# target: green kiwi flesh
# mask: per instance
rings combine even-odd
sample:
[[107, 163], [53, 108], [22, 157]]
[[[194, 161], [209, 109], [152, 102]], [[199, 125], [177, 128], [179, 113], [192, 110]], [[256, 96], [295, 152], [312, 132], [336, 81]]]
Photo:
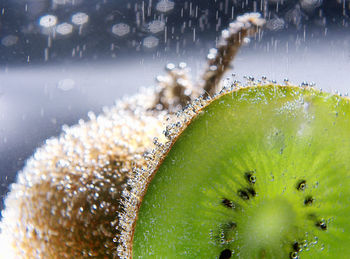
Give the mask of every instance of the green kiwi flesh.
[[177, 138], [153, 175], [138, 211], [132, 242], [132, 258], [346, 258], [350, 253], [350, 124], [350, 105], [348, 99], [309, 88], [269, 85], [241, 88], [222, 94], [198, 112]]

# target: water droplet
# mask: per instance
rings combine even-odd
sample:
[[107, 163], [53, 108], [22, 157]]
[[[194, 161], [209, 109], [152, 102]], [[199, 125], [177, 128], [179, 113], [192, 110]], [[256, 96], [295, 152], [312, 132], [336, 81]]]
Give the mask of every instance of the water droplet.
[[72, 33], [73, 29], [73, 26], [71, 24], [67, 23], [61, 23], [63, 24], [59, 24], [56, 28], [56, 32], [62, 35], [67, 35], [71, 33]]
[[158, 20], [157, 20], [150, 22], [148, 25], [148, 30], [152, 33], [157, 33], [163, 31], [165, 27], [165, 22]]
[[1, 41], [1, 44], [5, 46], [5, 47], [9, 47], [15, 45], [18, 41], [18, 37], [14, 35], [9, 35], [4, 37], [3, 37]]
[[130, 31], [130, 26], [124, 23], [119, 23], [112, 26], [112, 33], [120, 37], [127, 35]]
[[40, 18], [39, 23], [42, 27], [47, 28], [49, 28], [55, 26], [57, 22], [57, 17], [53, 15], [45, 15]]
[[304, 191], [306, 187], [306, 181], [304, 180], [302, 180], [298, 183], [297, 188], [299, 191]]
[[75, 81], [73, 79], [67, 78], [65, 79], [63, 79], [58, 82], [57, 88], [63, 91], [68, 91], [74, 88], [75, 85]]
[[165, 68], [167, 71], [171, 71], [175, 69], [176, 68], [175, 64], [171, 63], [168, 63]]
[[291, 252], [290, 254], [290, 258], [293, 259], [298, 259], [299, 258], [298, 253], [294, 251], [295, 252]]
[[60, 5], [69, 5], [67, 4], [76, 5], [80, 4], [84, 1], [82, 0], [52, 0], [53, 4]]
[[217, 66], [213, 65], [212, 64], [209, 68], [210, 71], [216, 71], [217, 70]]
[[283, 29], [285, 25], [285, 23], [284, 19], [278, 18], [274, 18], [270, 20], [266, 23], [266, 26], [269, 30], [276, 31]]
[[156, 10], [160, 12], [168, 12], [172, 10], [174, 8], [175, 4], [174, 2], [167, 0], [160, 0], [157, 4], [156, 6]]
[[310, 12], [314, 11], [314, 9], [318, 7], [322, 4], [323, 0], [300, 0], [300, 5], [302, 9], [308, 12]]
[[147, 48], [153, 48], [157, 46], [158, 46], [159, 42], [159, 39], [153, 36], [149, 36], [145, 38], [144, 38], [143, 42], [143, 46]]
[[79, 13], [74, 14], [71, 19], [72, 21], [72, 23], [76, 24], [74, 25], [79, 25], [79, 26], [84, 24], [88, 22], [89, 16], [86, 14], [82, 12], [77, 12]]

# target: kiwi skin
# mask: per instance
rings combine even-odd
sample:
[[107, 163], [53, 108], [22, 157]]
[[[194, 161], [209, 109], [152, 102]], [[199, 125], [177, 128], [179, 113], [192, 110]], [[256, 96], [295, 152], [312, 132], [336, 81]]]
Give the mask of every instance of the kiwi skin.
[[153, 91], [150, 95], [142, 94], [118, 102], [116, 106], [105, 110], [104, 114], [99, 115], [89, 114], [90, 120], [86, 122], [80, 121], [78, 125], [63, 128], [63, 132], [60, 137], [48, 139], [44, 145], [27, 161], [23, 170], [18, 174], [16, 183], [12, 184], [8, 195], [5, 200], [5, 208], [2, 212], [3, 219], [0, 224], [2, 245], [7, 251], [1, 254], [7, 258], [115, 258], [118, 231], [116, 227], [118, 223], [117, 212], [120, 208], [119, 201], [122, 189], [126, 186], [126, 182], [130, 177], [133, 167], [147, 165], [143, 155], [147, 150], [151, 150], [153, 146], [153, 137], [162, 135], [162, 126], [167, 114], [165, 111], [147, 110], [147, 101], [152, 102], [156, 95]]
[[[290, 99], [295, 97], [295, 102], [286, 102], [283, 110], [288, 116], [283, 116], [276, 111], [280, 119], [279, 123], [291, 123], [287, 128], [288, 133], [304, 135], [299, 141], [310, 141], [311, 149], [305, 146], [310, 152], [307, 157], [314, 157], [314, 161], [304, 161], [304, 155], [298, 152], [295, 161], [288, 161], [289, 152], [293, 152], [293, 145], [284, 150], [279, 149], [283, 146], [283, 135], [273, 135], [274, 141], [270, 142], [268, 137], [266, 144], [276, 151], [276, 158], [280, 157], [288, 160], [280, 160], [282, 169], [288, 167], [294, 179], [288, 183], [283, 175], [270, 178], [270, 174], [259, 175], [259, 172], [243, 170], [242, 175], [232, 176], [243, 179], [239, 181], [248, 186], [230, 190], [239, 197], [238, 201], [219, 197], [213, 207], [205, 206], [213, 200], [191, 202], [192, 206], [187, 213], [197, 216], [203, 225], [201, 214], [208, 215], [214, 211], [219, 213], [218, 217], [229, 219], [234, 213], [232, 209], [235, 202], [242, 208], [247, 207], [248, 215], [254, 215], [254, 205], [262, 215], [269, 215], [271, 209], [276, 208], [273, 201], [261, 207], [257, 201], [264, 201], [264, 197], [275, 197], [273, 189], [262, 191], [262, 178], [275, 183], [274, 188], [280, 189], [282, 198], [285, 184], [289, 203], [285, 204], [283, 198], [277, 207], [283, 209], [281, 218], [288, 221], [280, 221], [282, 227], [288, 233], [283, 251], [276, 253], [284, 257], [272, 257], [264, 251], [275, 252], [275, 245], [267, 245], [268, 249], [262, 251], [258, 257], [253, 251], [260, 248], [263, 242], [258, 238], [262, 233], [254, 223], [265, 222], [264, 216], [252, 221], [239, 219], [235, 226], [244, 235], [237, 238], [238, 246], [235, 251], [237, 258], [299, 258], [346, 258], [342, 252], [348, 253], [349, 238], [345, 235], [349, 225], [346, 221], [349, 215], [347, 201], [349, 192], [347, 191], [348, 179], [346, 175], [349, 144], [347, 131], [349, 119], [347, 115], [350, 111], [348, 99], [320, 92], [309, 87], [268, 86], [270, 99], [264, 99], [263, 92], [256, 91], [255, 97], [247, 97], [256, 89], [263, 86], [252, 86], [242, 90], [242, 99], [247, 103], [259, 102], [260, 98], [268, 103], [285, 97], [283, 89], [292, 90]], [[167, 130], [168, 142], [159, 145], [158, 149], [154, 151], [147, 169], [139, 170], [130, 184], [132, 189], [124, 191], [124, 202], [125, 212], [120, 214], [120, 225], [123, 229], [121, 238], [123, 242], [119, 248], [119, 255], [124, 258], [155, 255], [160, 256], [189, 255], [203, 257], [203, 253], [198, 255], [202, 240], [195, 238], [196, 234], [186, 232], [181, 234], [182, 225], [194, 226], [187, 219], [185, 214], [176, 214], [178, 206], [188, 206], [180, 190], [189, 184], [178, 185], [178, 174], [188, 177], [189, 171], [196, 172], [191, 166], [188, 170], [188, 163], [181, 164], [182, 159], [180, 148], [172, 152], [178, 145], [192, 149], [191, 144], [185, 145], [182, 136], [188, 128], [197, 127], [197, 135], [201, 127], [204, 137], [205, 117], [199, 115], [207, 112], [202, 107], [207, 107], [211, 100], [202, 100], [189, 106], [179, 118], [179, 122], [169, 126]], [[222, 91], [214, 100], [225, 102], [218, 98], [225, 94], [227, 99], [241, 87]], [[303, 119], [295, 124], [288, 122], [287, 117], [297, 116], [298, 112], [294, 114], [293, 109], [301, 112], [298, 119]], [[311, 242], [303, 248], [303, 240], [296, 239], [304, 236], [306, 228]], [[233, 246], [227, 243], [220, 243], [222, 254]], [[184, 195], [190, 200], [197, 183], [193, 182], [192, 189]], [[212, 187], [222, 194], [226, 186], [226, 180], [223, 186]], [[332, 159], [335, 167], [324, 168], [329, 164], [325, 158]], [[317, 118], [309, 131], [308, 122], [313, 123], [314, 119], [308, 115], [315, 114]], [[306, 166], [295, 166], [306, 171], [293, 169], [298, 160]], [[227, 103], [227, 107], [234, 109], [238, 103]], [[198, 118], [202, 124], [187, 124]], [[275, 160], [256, 163], [265, 166]], [[214, 231], [213, 242], [217, 239], [220, 233]], [[254, 185], [258, 185], [258, 193], [251, 191]], [[343, 140], [342, 146], [336, 146], [337, 140]], [[170, 176], [167, 171], [174, 167], [175, 171]], [[181, 250], [184, 241], [189, 249]], [[304, 93], [306, 101], [311, 99], [316, 101], [303, 103]], [[175, 183], [165, 181], [172, 178], [177, 179]], [[327, 136], [333, 137], [334, 143], [327, 139]], [[172, 198], [166, 198], [168, 193], [172, 193]], [[180, 165], [182, 172], [175, 172]], [[175, 236], [167, 238], [173, 231]], [[141, 228], [136, 224], [143, 221]], [[248, 226], [244, 231], [241, 224]], [[172, 210], [177, 216], [170, 216]], [[180, 245], [174, 240], [182, 240]], [[312, 127], [316, 127], [317, 131], [313, 132]], [[161, 167], [160, 176], [156, 175]], [[206, 163], [203, 168], [200, 172], [205, 171]], [[194, 145], [204, 142], [199, 140]], [[286, 152], [282, 157], [279, 152]], [[290, 211], [295, 211], [294, 218]], [[191, 236], [188, 241], [184, 236]], [[135, 255], [133, 247], [138, 250]], [[249, 159], [241, 164], [249, 163]], [[192, 214], [192, 210], [200, 211]], [[217, 256], [223, 258], [218, 251]], [[261, 229], [269, 230], [268, 226]], [[334, 193], [334, 187], [339, 191]], [[202, 231], [196, 228], [196, 233]], [[165, 215], [164, 222], [161, 215]], [[219, 148], [213, 145], [214, 150]], [[315, 234], [318, 238], [313, 240]], [[160, 233], [161, 238], [155, 233]], [[166, 200], [165, 204], [160, 201]], [[147, 204], [143, 207], [145, 200]]]

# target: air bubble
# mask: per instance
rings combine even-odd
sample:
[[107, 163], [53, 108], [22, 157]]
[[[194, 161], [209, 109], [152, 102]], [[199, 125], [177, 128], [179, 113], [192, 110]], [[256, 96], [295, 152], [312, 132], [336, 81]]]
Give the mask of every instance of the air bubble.
[[165, 0], [160, 0], [157, 4], [156, 6], [156, 10], [160, 12], [164, 12], [162, 13], [168, 12], [172, 10], [174, 8], [175, 4], [173, 1]]
[[112, 26], [112, 33], [120, 37], [124, 36], [128, 34], [129, 34], [130, 30], [130, 26], [124, 23], [119, 23]]
[[293, 259], [298, 259], [299, 257], [297, 252], [291, 252], [290, 254], [290, 258]]
[[74, 14], [71, 19], [73, 24], [80, 26], [88, 22], [89, 16], [86, 14], [82, 12], [77, 12], [79, 13]]
[[211, 53], [210, 53], [207, 55], [207, 59], [210, 60], [216, 59], [214, 58], [216, 57], [215, 54]]
[[91, 207], [92, 210], [96, 211], [97, 209], [97, 205], [95, 204], [94, 203]]
[[63, 91], [68, 91], [74, 88], [75, 85], [75, 81], [73, 79], [67, 78], [65, 79], [63, 79], [58, 82], [57, 88]]
[[71, 34], [73, 30], [73, 26], [71, 24], [67, 23], [61, 23], [63, 24], [59, 24], [56, 28], [56, 32], [62, 35], [66, 35]]
[[277, 31], [283, 29], [285, 27], [285, 23], [284, 19], [279, 18], [275, 18], [270, 20], [269, 20], [266, 25], [267, 28], [272, 31]]
[[17, 36], [13, 35], [9, 35], [4, 37], [3, 37], [1, 41], [1, 44], [6, 47], [9, 47], [15, 45], [18, 41], [19, 38]]
[[78, 5], [82, 3], [84, 1], [82, 0], [52, 0], [53, 4], [60, 5], [65, 5], [69, 4], [74, 5]]
[[218, 69], [217, 66], [213, 65], [212, 64], [209, 68], [210, 71], [216, 71]]
[[298, 183], [297, 188], [299, 191], [304, 191], [306, 188], [307, 187], [306, 182], [305, 180], [302, 180]]
[[256, 181], [256, 176], [252, 175], [249, 177], [249, 182], [254, 184]]
[[178, 66], [180, 69], [185, 69], [187, 66], [188, 65], [184, 62], [180, 62]]
[[166, 70], [169, 71], [171, 71], [176, 68], [175, 64], [171, 63], [168, 63], [166, 66]]
[[315, 8], [319, 7], [322, 4], [323, 0], [300, 0], [300, 5], [302, 9], [308, 12], [313, 12]]
[[246, 37], [243, 39], [243, 44], [246, 45], [247, 45], [251, 42], [250, 38]]
[[163, 31], [165, 27], [165, 22], [158, 20], [157, 20], [150, 22], [148, 25], [148, 30], [152, 33], [157, 33]]
[[46, 15], [42, 17], [41, 17], [39, 21], [40, 26], [44, 27], [45, 28], [49, 28], [55, 26], [57, 22], [57, 17], [53, 15]]
[[159, 42], [159, 39], [153, 36], [149, 36], [145, 38], [144, 38], [143, 42], [143, 46], [147, 48], [153, 48], [157, 46], [158, 46]]

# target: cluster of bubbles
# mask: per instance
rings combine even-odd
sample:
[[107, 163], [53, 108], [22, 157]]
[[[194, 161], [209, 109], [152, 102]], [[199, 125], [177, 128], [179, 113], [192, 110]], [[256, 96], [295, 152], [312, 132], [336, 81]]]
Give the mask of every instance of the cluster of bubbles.
[[[59, 56], [69, 55], [81, 57], [99, 55], [103, 51], [109, 50], [112, 57], [125, 51], [135, 50], [140, 51], [149, 49], [154, 52], [171, 51], [180, 54], [187, 47], [203, 45], [203, 39], [213, 37], [238, 15], [243, 13], [252, 11], [262, 13], [267, 22], [266, 29], [271, 32], [292, 29], [301, 30], [309, 25], [325, 28], [331, 23], [338, 23], [345, 27], [348, 26], [348, 13], [350, 13], [350, 6], [349, 1], [297, 0], [259, 0], [235, 1], [221, 0], [206, 2], [195, 0], [184, 1], [170, 0], [137, 1], [133, 0], [115, 3], [115, 1], [97, 0], [92, 4], [82, 0], [45, 0], [39, 1], [29, 0], [25, 2], [16, 0], [1, 9], [0, 16], [4, 22], [1, 43], [6, 48], [20, 48], [19, 45], [23, 43], [35, 45], [36, 48], [42, 47], [53, 58]], [[86, 42], [88, 54], [73, 55], [74, 49], [81, 46], [82, 42]], [[17, 55], [36, 56], [25, 48], [16, 51]], [[327, 9], [338, 11], [335, 19], [327, 19]], [[15, 8], [17, 17], [18, 23], [11, 22]], [[51, 40], [46, 40], [42, 35], [47, 36]]]
[[73, 24], [77, 26], [82, 26], [88, 22], [89, 18], [87, 14], [82, 12], [78, 12], [78, 13], [73, 14], [71, 18], [71, 23], [65, 22], [58, 24], [58, 20], [57, 16], [49, 14], [40, 17], [39, 22], [40, 27], [41, 25], [42, 33], [50, 35], [55, 35], [56, 32], [62, 35], [67, 35], [73, 32]]

